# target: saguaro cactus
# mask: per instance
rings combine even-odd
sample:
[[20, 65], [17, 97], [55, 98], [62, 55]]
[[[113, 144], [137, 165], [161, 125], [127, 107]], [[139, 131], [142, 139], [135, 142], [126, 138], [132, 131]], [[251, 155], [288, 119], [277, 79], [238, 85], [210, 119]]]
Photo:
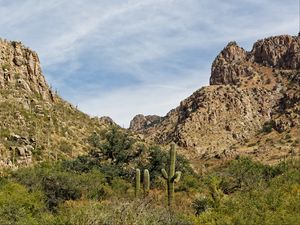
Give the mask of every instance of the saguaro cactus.
[[170, 209], [172, 205], [174, 198], [174, 183], [177, 183], [180, 179], [181, 175], [181, 171], [175, 172], [176, 155], [175, 144], [172, 143], [171, 145], [170, 152], [170, 159], [169, 170], [169, 174], [168, 175], [165, 169], [163, 169], [161, 170], [163, 178], [167, 181], [168, 201], [168, 205]]
[[149, 193], [150, 187], [150, 175], [148, 169], [146, 169], [144, 170], [143, 179], [143, 184], [144, 194], [145, 198]]
[[141, 176], [140, 169], [136, 169], [135, 180], [135, 197], [138, 197], [140, 192], [140, 183], [141, 179], [140, 178]]

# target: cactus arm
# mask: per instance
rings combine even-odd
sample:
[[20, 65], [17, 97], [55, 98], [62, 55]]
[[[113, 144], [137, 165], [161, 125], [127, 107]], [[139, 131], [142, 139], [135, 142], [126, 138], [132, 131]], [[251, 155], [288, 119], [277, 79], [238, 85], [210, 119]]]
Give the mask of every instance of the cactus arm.
[[172, 179], [172, 181], [176, 183], [179, 182], [180, 178], [181, 178], [181, 174], [183, 174], [179, 171], [177, 172], [176, 172]]
[[161, 172], [164, 179], [168, 180], [168, 175], [165, 169], [161, 169]]

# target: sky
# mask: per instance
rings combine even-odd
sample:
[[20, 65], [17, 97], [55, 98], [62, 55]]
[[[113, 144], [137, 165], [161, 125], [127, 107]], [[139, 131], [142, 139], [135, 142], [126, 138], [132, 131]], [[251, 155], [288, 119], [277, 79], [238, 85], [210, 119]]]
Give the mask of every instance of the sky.
[[0, 0], [0, 37], [21, 42], [35, 51], [39, 54], [43, 72], [50, 86], [63, 97], [84, 112], [92, 116], [109, 116], [122, 127], [128, 127], [130, 120], [137, 114], [164, 116], [167, 112], [179, 105], [181, 101], [203, 86], [207, 86], [209, 82], [211, 64], [220, 51], [231, 41], [236, 41], [239, 45], [247, 50], [251, 50], [253, 44], [256, 40], [271, 36], [285, 34], [296, 35], [298, 31], [299, 0], [110, 0]]

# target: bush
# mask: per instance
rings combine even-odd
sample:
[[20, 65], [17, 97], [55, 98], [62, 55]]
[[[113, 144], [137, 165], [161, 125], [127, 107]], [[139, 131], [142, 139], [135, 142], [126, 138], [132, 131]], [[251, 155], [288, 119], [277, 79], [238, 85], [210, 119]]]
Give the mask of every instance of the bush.
[[101, 165], [99, 159], [91, 157], [92, 156], [86, 155], [84, 156], [78, 156], [76, 159], [72, 160], [66, 160], [62, 162], [62, 167], [67, 171], [71, 171], [77, 173], [87, 173], [94, 169], [100, 169]]
[[195, 215], [199, 215], [204, 212], [208, 210], [209, 209], [213, 208], [214, 204], [212, 200], [211, 199], [206, 197], [207, 196], [201, 196], [197, 198], [192, 202], [192, 207], [195, 211]]
[[8, 181], [0, 185], [0, 224], [7, 225], [22, 225], [26, 224], [31, 225], [37, 225], [41, 224], [42, 217], [47, 217], [45, 211], [45, 207], [43, 204], [43, 195], [39, 192], [30, 192], [23, 186], [14, 182]]
[[203, 184], [200, 179], [200, 178], [193, 174], [192, 174], [187, 173], [183, 174], [180, 181], [177, 185], [176, 189], [177, 191], [181, 191], [190, 192], [199, 190], [203, 188]]
[[71, 175], [67, 173], [60, 173], [56, 174], [52, 174], [43, 178], [42, 184], [43, 186], [43, 190], [47, 198], [47, 207], [52, 211], [56, 211], [57, 207], [60, 203], [65, 201], [68, 200], [75, 200], [80, 198], [81, 197], [81, 193], [78, 186], [74, 183], [74, 178], [69, 176]]
[[269, 133], [273, 131], [272, 130], [276, 128], [276, 124], [275, 121], [271, 120], [272, 121], [265, 122], [262, 128], [261, 132], [265, 133]]
[[274, 167], [256, 162], [254, 162], [249, 158], [242, 157], [231, 161], [225, 170], [220, 173], [221, 180], [220, 187], [225, 194], [229, 194], [234, 192], [239, 189], [250, 189], [255, 188], [258, 186], [266, 186], [271, 179], [283, 173], [284, 172], [282, 167]]

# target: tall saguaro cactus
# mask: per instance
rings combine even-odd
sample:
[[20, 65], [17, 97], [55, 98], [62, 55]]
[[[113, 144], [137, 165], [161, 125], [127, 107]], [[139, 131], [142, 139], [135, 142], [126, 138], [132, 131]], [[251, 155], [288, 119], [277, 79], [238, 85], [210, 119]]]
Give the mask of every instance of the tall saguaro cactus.
[[175, 172], [176, 154], [175, 144], [173, 143], [171, 144], [170, 153], [170, 161], [168, 174], [165, 169], [163, 169], [161, 170], [163, 178], [167, 181], [168, 200], [168, 204], [169, 208], [171, 208], [174, 200], [174, 184], [178, 182], [179, 182], [181, 175], [181, 171]]
[[135, 180], [135, 197], [138, 197], [140, 192], [140, 183], [141, 179], [140, 178], [141, 176], [140, 169], [136, 169]]
[[144, 170], [143, 179], [143, 184], [144, 194], [145, 198], [149, 193], [150, 187], [150, 175], [148, 169], [146, 169]]

